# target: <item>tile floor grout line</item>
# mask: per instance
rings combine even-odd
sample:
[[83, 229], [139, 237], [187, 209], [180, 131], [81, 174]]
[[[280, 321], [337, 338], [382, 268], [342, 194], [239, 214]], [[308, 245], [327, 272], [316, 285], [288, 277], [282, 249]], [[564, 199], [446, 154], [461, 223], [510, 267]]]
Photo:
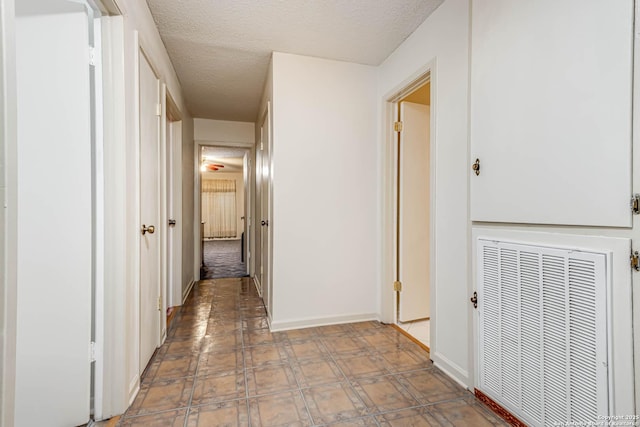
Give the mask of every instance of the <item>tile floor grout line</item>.
[[[356, 390], [350, 377], [346, 375], [343, 370], [337, 362], [332, 351], [329, 348], [329, 355], [333, 363], [338, 369], [343, 376], [352, 392], [358, 399], [365, 409], [367, 405], [364, 401], [361, 395]], [[376, 419], [376, 423], [379, 424]]]
[[293, 361], [290, 360], [289, 366], [293, 375], [294, 379], [296, 382], [298, 388], [297, 390], [302, 397], [303, 402], [308, 415], [312, 426], [315, 426], [315, 423], [306, 398], [297, 376], [292, 366]]
[[241, 348], [242, 354], [243, 372], [245, 393], [245, 403], [247, 414], [247, 423], [248, 427], [251, 427], [251, 412], [249, 400], [249, 391], [248, 376], [246, 362], [245, 336], [244, 325], [244, 318], [240, 318], [240, 323], [241, 327], [240, 328]]
[[374, 417], [387, 415], [410, 410], [420, 409], [422, 408], [428, 411], [430, 415], [436, 416], [429, 409], [429, 408], [439, 404], [448, 403], [467, 399], [469, 397], [458, 397], [460, 398], [449, 399], [437, 402], [426, 404], [422, 404], [404, 408], [395, 409], [384, 411], [379, 411], [371, 415]]
[[[184, 420], [183, 427], [188, 427], [188, 421], [190, 416], [193, 397], [198, 379], [198, 375], [200, 367], [200, 362], [202, 353], [203, 352], [199, 351], [197, 360], [194, 378], [191, 391], [188, 402], [187, 410], [185, 414], [185, 418]], [[201, 351], [204, 344], [204, 342], [200, 342], [200, 349]], [[207, 327], [208, 329], [209, 320], [207, 320]], [[210, 314], [213, 308], [211, 308], [209, 312]]]

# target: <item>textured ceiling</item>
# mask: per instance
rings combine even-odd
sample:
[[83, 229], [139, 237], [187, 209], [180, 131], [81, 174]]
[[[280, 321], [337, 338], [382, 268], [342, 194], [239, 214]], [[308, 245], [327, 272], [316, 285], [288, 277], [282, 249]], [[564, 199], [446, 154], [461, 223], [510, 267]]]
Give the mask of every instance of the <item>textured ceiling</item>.
[[202, 148], [202, 159], [204, 163], [217, 164], [225, 166], [218, 171], [212, 172], [205, 171], [205, 176], [211, 176], [223, 172], [243, 172], [243, 159], [247, 151], [246, 149], [242, 149], [221, 147], [210, 147], [206, 146]]
[[194, 117], [255, 122], [272, 51], [276, 51], [372, 65], [378, 65], [420, 25], [444, 0], [147, 0], [148, 4], [181, 83], [189, 110]]

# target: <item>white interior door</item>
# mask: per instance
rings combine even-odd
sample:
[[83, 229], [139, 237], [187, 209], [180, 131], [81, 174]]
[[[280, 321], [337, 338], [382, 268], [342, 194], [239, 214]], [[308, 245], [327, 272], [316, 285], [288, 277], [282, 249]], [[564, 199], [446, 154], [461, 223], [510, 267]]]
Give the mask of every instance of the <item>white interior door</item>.
[[400, 146], [399, 227], [399, 277], [403, 287], [400, 293], [399, 320], [405, 322], [430, 317], [429, 268], [430, 213], [429, 209], [430, 197], [430, 106], [407, 102], [400, 102], [400, 116], [403, 126], [400, 136]]
[[471, 220], [500, 222], [607, 226], [630, 226], [632, 95], [634, 0], [540, 0], [525, 2], [506, 0], [474, 0], [472, 21], [471, 136], [472, 161], [480, 160], [480, 174], [471, 176]]
[[174, 250], [175, 242], [175, 225], [171, 225], [171, 221], [175, 221], [174, 183], [175, 179], [174, 172], [174, 165], [173, 152], [175, 151], [173, 147], [174, 143], [172, 132], [172, 121], [167, 111], [165, 118], [165, 154], [166, 192], [166, 216], [167, 220], [166, 251], [166, 287], [165, 291], [167, 307], [173, 307], [173, 290], [175, 286], [174, 279], [174, 266], [178, 258]]
[[140, 247], [140, 372], [142, 372], [159, 344], [161, 318], [161, 313], [159, 301], [160, 291], [160, 245], [159, 232], [163, 228], [159, 221], [160, 217], [160, 131], [159, 98], [159, 82], [153, 70], [144, 55], [140, 51], [139, 70], [140, 141], [140, 217], [142, 233]]
[[43, 8], [54, 13], [38, 13], [37, 7], [16, 18], [17, 124], [17, 171], [18, 211], [16, 336], [15, 417], [14, 426], [73, 426], [87, 423], [90, 415], [90, 371], [89, 346], [91, 339], [92, 232], [91, 107], [89, 64], [88, 18], [83, 5], [60, 1], [51, 1]]
[[259, 145], [257, 146], [255, 160], [255, 187], [256, 191], [255, 208], [255, 216], [256, 220], [255, 225], [255, 248], [254, 273], [259, 291], [262, 295], [263, 290], [262, 281], [262, 228], [261, 224], [262, 218], [262, 164], [262, 152], [261, 148], [264, 134], [264, 122], [261, 128], [261, 137]]
[[271, 191], [271, 164], [270, 160], [271, 156], [270, 119], [268, 111], [263, 124], [261, 151], [261, 170], [262, 174], [261, 181], [261, 240], [261, 249], [260, 253], [261, 257], [261, 281], [264, 303], [269, 313], [271, 313], [272, 299], [272, 293], [270, 275], [270, 256], [271, 234], [270, 213]]

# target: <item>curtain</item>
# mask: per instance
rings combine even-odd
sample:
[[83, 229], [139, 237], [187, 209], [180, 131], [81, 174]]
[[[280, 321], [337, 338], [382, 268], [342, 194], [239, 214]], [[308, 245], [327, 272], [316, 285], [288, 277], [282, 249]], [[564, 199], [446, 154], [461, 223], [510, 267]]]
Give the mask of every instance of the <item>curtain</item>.
[[204, 238], [233, 238], [237, 237], [236, 196], [236, 185], [235, 180], [206, 180], [202, 182], [202, 221], [204, 221]]

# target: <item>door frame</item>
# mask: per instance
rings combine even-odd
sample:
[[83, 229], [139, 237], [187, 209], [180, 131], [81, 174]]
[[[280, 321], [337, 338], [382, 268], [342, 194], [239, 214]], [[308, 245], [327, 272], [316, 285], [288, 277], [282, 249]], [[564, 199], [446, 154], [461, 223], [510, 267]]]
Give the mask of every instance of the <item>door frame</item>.
[[436, 330], [437, 314], [436, 308], [437, 298], [436, 280], [437, 262], [436, 237], [437, 233], [436, 196], [436, 162], [437, 128], [436, 63], [434, 59], [403, 81], [383, 97], [382, 113], [383, 131], [381, 144], [382, 196], [381, 215], [382, 219], [381, 264], [381, 321], [397, 325], [398, 307], [398, 298], [393, 286], [398, 276], [398, 260], [397, 256], [398, 222], [398, 148], [399, 134], [394, 131], [394, 122], [398, 120], [399, 102], [407, 95], [428, 82], [430, 83], [430, 162], [429, 166], [430, 184], [429, 208], [430, 216], [430, 267], [429, 276], [430, 298], [430, 356], [436, 352], [437, 342]]
[[[183, 115], [164, 82], [161, 97], [163, 112], [161, 119], [161, 132], [164, 143], [163, 147], [165, 155], [163, 163], [166, 172], [163, 180], [165, 187], [162, 193], [165, 197], [164, 210], [165, 214], [164, 223], [167, 227], [167, 232], [165, 236], [164, 252], [164, 270], [166, 279], [162, 297], [164, 314], [170, 306], [178, 306], [182, 304], [182, 289], [181, 285], [182, 263], [181, 239], [182, 235], [182, 128]], [[163, 321], [164, 329], [163, 334], [166, 338], [166, 314]], [[175, 220], [176, 224], [172, 226], [167, 222], [171, 219]]]
[[[201, 178], [200, 167], [202, 159], [202, 151], [203, 147], [244, 149], [250, 156], [253, 152], [254, 144], [252, 143], [217, 141], [205, 142], [207, 141], [194, 141], [194, 168], [195, 172], [194, 185], [194, 265], [194, 277], [199, 278], [195, 281], [204, 279], [201, 275], [202, 245], [201, 212], [202, 206], [201, 195]], [[246, 185], [244, 191], [245, 195], [245, 206], [246, 206], [248, 198], [253, 197], [254, 193], [253, 185]], [[246, 244], [250, 249], [254, 239], [255, 227], [251, 227]], [[253, 173], [250, 169], [246, 169], [248, 182], [252, 183]], [[250, 213], [245, 211], [245, 230], [247, 227], [247, 217]], [[247, 261], [247, 273], [250, 273], [250, 265]], [[252, 259], [255, 255], [251, 253]]]
[[0, 375], [3, 379], [0, 385], [0, 426], [14, 426], [15, 400], [16, 342], [17, 330], [16, 326], [17, 308], [17, 253], [18, 235], [17, 200], [18, 196], [17, 169], [17, 110], [15, 24], [15, 0], [0, 0], [0, 99], [4, 101], [0, 103], [0, 148], [4, 155], [0, 156], [0, 169], [4, 168], [4, 175], [0, 180], [0, 186], [4, 186], [4, 215], [0, 217], [2, 230], [0, 234], [0, 271], [0, 300], [2, 300], [0, 324], [2, 339], [0, 346]]

